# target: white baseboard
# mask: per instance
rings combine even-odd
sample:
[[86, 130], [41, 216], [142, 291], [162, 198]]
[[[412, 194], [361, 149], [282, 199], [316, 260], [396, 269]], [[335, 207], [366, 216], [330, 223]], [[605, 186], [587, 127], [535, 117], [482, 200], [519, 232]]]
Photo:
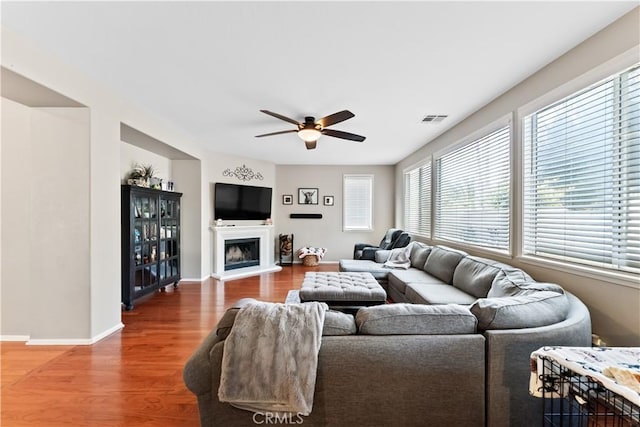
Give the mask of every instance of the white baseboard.
[[99, 334], [91, 339], [92, 342], [89, 344], [94, 344], [112, 334], [119, 331], [124, 328], [124, 324], [120, 322], [120, 323], [105, 331]]
[[87, 339], [29, 339], [26, 343], [26, 345], [59, 345], [63, 346], [68, 345], [72, 346], [79, 345], [90, 345], [94, 344], [108, 336], [124, 328], [124, 323], [119, 323], [119, 324], [91, 338]]
[[29, 336], [27, 335], [0, 335], [0, 341], [13, 342], [25, 342], [29, 340]]
[[179, 282], [179, 285], [182, 285], [184, 281], [185, 282], [201, 282], [206, 280], [210, 278], [212, 276], [206, 276], [202, 278], [181, 278]]
[[279, 266], [274, 264], [267, 267], [263, 267], [259, 266], [243, 268], [235, 270], [226, 271], [222, 274], [213, 273], [211, 277], [217, 280], [224, 281], [232, 280], [237, 279], [268, 273], [281, 271], [283, 269]]

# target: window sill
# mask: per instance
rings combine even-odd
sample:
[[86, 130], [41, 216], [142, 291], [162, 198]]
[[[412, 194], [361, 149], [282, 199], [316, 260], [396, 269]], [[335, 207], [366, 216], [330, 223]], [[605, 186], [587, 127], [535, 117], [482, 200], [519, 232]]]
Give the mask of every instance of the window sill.
[[515, 258], [523, 263], [545, 268], [553, 269], [560, 272], [572, 274], [593, 279], [605, 281], [611, 283], [636, 289], [640, 289], [640, 276], [631, 273], [623, 272], [607, 271], [593, 267], [585, 266], [528, 255], [522, 255]]

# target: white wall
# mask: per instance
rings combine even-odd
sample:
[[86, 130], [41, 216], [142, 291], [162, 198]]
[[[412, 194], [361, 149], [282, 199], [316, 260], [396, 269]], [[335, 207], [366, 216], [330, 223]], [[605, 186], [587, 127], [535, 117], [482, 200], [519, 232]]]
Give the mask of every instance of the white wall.
[[75, 339], [82, 339], [90, 335], [90, 307], [87, 303], [90, 293], [90, 152], [89, 111], [83, 108], [49, 108], [32, 110], [31, 120], [30, 191], [31, 198], [30, 249], [30, 262], [32, 291], [29, 307], [31, 311], [30, 340], [47, 339], [54, 336]]
[[[304, 246], [324, 247], [328, 251], [322, 262], [335, 262], [342, 258], [353, 258], [353, 245], [357, 242], [377, 244], [388, 229], [394, 226], [394, 166], [299, 166], [279, 165], [277, 169], [277, 190], [274, 194], [275, 211], [275, 234], [294, 234], [294, 250]], [[373, 231], [343, 231], [342, 222], [343, 174], [374, 174], [373, 217]], [[318, 205], [298, 205], [298, 188], [319, 188]], [[323, 219], [292, 219], [288, 216], [292, 213], [319, 213], [323, 215]], [[285, 194], [293, 195], [293, 205], [282, 205], [282, 197]], [[323, 206], [323, 199], [327, 195], [334, 196], [334, 206]]]
[[2, 268], [0, 272], [2, 278], [1, 305], [0, 333], [4, 339], [26, 339], [30, 334], [30, 317], [31, 273], [30, 240], [31, 218], [30, 178], [31, 146], [31, 109], [15, 102], [2, 98], [1, 131], [1, 164], [2, 237], [1, 242], [3, 258]]
[[[33, 183], [46, 180], [61, 186], [70, 179], [79, 181], [60, 189], [63, 195], [70, 198], [69, 188], [76, 191], [68, 206], [76, 208], [65, 220], [68, 224], [48, 223], [49, 232], [44, 223], [36, 224], [37, 230], [49, 234], [31, 233], [31, 245], [52, 254], [66, 254], [72, 260], [67, 248], [74, 248], [73, 254], [80, 253], [74, 262], [75, 272], [79, 275], [66, 282], [64, 273], [57, 278], [52, 274], [45, 276], [45, 272], [60, 266], [67, 268], [67, 260], [45, 259], [41, 271], [32, 271], [31, 284], [40, 279], [49, 286], [37, 299], [29, 302], [40, 308], [46, 307], [47, 302], [40, 299], [46, 296], [61, 304], [35, 317], [29, 333], [41, 343], [52, 342], [91, 343], [121, 327], [120, 282], [120, 186], [121, 178], [120, 137], [121, 123], [127, 123], [144, 133], [165, 141], [171, 141], [177, 149], [199, 159], [202, 150], [198, 144], [163, 120], [140, 111], [126, 101], [115, 96], [75, 70], [18, 36], [2, 28], [2, 62], [4, 67], [87, 106], [89, 123], [85, 145], [79, 148], [70, 142], [59, 144], [53, 152], [50, 147], [45, 147], [50, 159], [60, 159], [58, 167], [43, 164], [42, 175], [33, 175]], [[60, 250], [44, 239], [58, 238], [59, 227], [70, 232]], [[2, 335], [22, 333], [13, 331], [4, 333], [4, 325], [17, 323], [18, 318], [4, 322], [12, 310], [3, 311]], [[2, 296], [15, 284], [2, 280]], [[39, 199], [46, 198], [41, 187], [33, 187]], [[2, 214], [2, 229], [12, 226]], [[38, 130], [38, 139], [47, 140], [43, 128]], [[2, 263], [6, 265], [8, 252], [4, 249]], [[53, 215], [57, 211], [53, 205], [46, 208]], [[44, 118], [37, 121], [38, 128], [41, 122], [46, 125], [48, 120]], [[3, 167], [9, 163], [9, 159], [3, 158]], [[84, 234], [74, 234], [74, 230], [83, 230]], [[9, 305], [3, 297], [2, 307]], [[69, 165], [62, 158], [70, 159]]]
[[202, 173], [200, 160], [171, 160], [171, 175], [174, 180], [174, 190], [183, 194], [181, 201], [181, 233], [180, 240], [181, 262], [181, 272], [183, 280], [200, 280], [208, 277], [208, 272], [203, 272], [203, 264], [208, 266], [208, 262], [203, 262], [202, 249], [203, 222], [202, 217]]
[[[127, 157], [136, 158], [141, 154], [146, 159], [160, 162], [168, 175], [175, 183], [175, 190], [184, 193], [182, 213], [186, 215], [182, 243], [183, 255], [182, 259], [183, 277], [190, 279], [203, 279], [212, 273], [212, 247], [209, 222], [213, 220], [213, 182], [239, 182], [233, 178], [221, 176], [224, 170], [244, 164], [262, 172], [265, 178], [260, 185], [273, 186], [275, 182], [275, 166], [269, 163], [222, 155], [205, 151], [200, 142], [193, 141], [189, 136], [166, 121], [138, 109], [126, 100], [118, 97], [67, 65], [12, 32], [2, 28], [2, 62], [4, 67], [41, 85], [51, 89], [88, 107], [90, 112], [89, 141], [86, 163], [90, 176], [88, 193], [80, 195], [86, 198], [89, 214], [81, 226], [89, 230], [87, 247], [89, 276], [84, 278], [89, 290], [72, 310], [61, 314], [60, 324], [75, 323], [66, 331], [46, 330], [47, 336], [38, 337], [40, 341], [76, 339], [78, 326], [85, 331], [80, 339], [87, 343], [93, 342], [121, 327], [120, 282], [120, 187], [125, 169], [129, 168]], [[180, 161], [169, 162], [127, 146], [121, 140], [122, 122], [148, 137], [164, 141], [183, 154], [194, 159], [191, 163]], [[62, 295], [75, 292], [72, 285], [60, 282], [54, 288]], [[2, 316], [15, 318], [15, 323], [21, 323], [16, 314], [19, 310], [8, 310]], [[10, 286], [7, 281], [2, 280], [2, 293]], [[7, 252], [2, 250], [4, 266], [7, 259]], [[3, 218], [3, 230], [11, 225]], [[77, 314], [88, 312], [90, 318]], [[75, 153], [65, 153], [74, 159]], [[59, 319], [47, 319], [51, 324]]]
[[[566, 268], [555, 268], [527, 263], [520, 257], [520, 250], [522, 222], [520, 216], [521, 208], [519, 201], [522, 197], [520, 172], [519, 125], [519, 109], [539, 98], [551, 93], [559, 96], [566, 95], [612, 74], [618, 69], [640, 61], [640, 51], [637, 46], [640, 41], [640, 8], [637, 8], [516, 86], [398, 164], [395, 171], [397, 195], [402, 195], [402, 173], [405, 168], [444, 149], [507, 114], [513, 114], [516, 119], [516, 137], [513, 151], [515, 156], [514, 195], [514, 205], [512, 221], [512, 232], [516, 237], [513, 257], [504, 257], [504, 261], [522, 268], [538, 280], [558, 283], [582, 299], [589, 307], [592, 318], [593, 331], [598, 334], [610, 345], [640, 345], [640, 281], [632, 278], [617, 280], [595, 274], [579, 273]], [[395, 202], [398, 221], [402, 220], [403, 206], [402, 198], [398, 197]], [[472, 251], [476, 254], [488, 255], [479, 251]]]
[[91, 323], [89, 306], [86, 302], [90, 293], [90, 217], [89, 112], [86, 108], [31, 108], [3, 99], [2, 127], [3, 131], [3, 173], [2, 197], [6, 211], [2, 227], [5, 231], [3, 242], [6, 266], [3, 272], [2, 304], [3, 309], [2, 336], [29, 337], [33, 342], [58, 337], [70, 340], [83, 339], [89, 336]]

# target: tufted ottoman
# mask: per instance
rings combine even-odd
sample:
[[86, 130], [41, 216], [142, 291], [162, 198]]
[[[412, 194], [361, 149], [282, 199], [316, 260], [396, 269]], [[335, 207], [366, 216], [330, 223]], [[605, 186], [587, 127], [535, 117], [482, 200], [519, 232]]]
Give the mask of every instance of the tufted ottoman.
[[367, 272], [307, 272], [299, 292], [299, 297], [302, 302], [309, 301], [316, 301], [325, 302], [330, 306], [364, 306], [384, 304], [387, 296], [385, 291], [371, 274]]

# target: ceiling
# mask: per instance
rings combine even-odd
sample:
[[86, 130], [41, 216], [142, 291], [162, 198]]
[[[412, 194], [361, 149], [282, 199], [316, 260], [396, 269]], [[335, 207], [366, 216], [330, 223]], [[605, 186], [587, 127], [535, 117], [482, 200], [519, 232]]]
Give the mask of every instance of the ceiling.
[[[178, 128], [210, 150], [283, 164], [395, 164], [510, 88], [638, 5], [638, 1], [500, 2], [338, 2], [220, 2], [1, 2], [2, 26], [34, 42], [133, 104]], [[366, 136], [366, 142], [358, 143], [322, 136], [316, 150], [307, 150], [295, 133], [255, 139], [258, 134], [293, 129], [293, 125], [259, 112], [262, 108], [302, 121], [306, 115], [318, 118], [348, 108], [356, 117], [330, 127]], [[449, 116], [436, 124], [421, 123], [424, 116], [433, 114]]]

